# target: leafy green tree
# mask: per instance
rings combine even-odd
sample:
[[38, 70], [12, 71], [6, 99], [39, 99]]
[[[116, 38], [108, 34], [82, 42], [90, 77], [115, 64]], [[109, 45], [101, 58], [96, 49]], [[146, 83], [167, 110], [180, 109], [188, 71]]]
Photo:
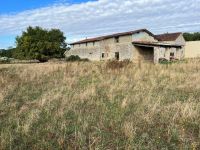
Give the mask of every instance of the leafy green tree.
[[20, 59], [36, 59], [40, 61], [46, 61], [51, 58], [60, 58], [64, 57], [64, 53], [66, 49], [65, 37], [63, 32], [62, 32], [58, 29], [53, 29], [49, 30], [43, 29], [42, 28], [37, 26], [38, 27], [28, 27], [26, 31], [23, 32], [21, 36], [17, 36], [16, 39], [16, 45], [17, 45], [16, 49], [14, 53], [14, 57]]
[[183, 35], [186, 41], [199, 41], [200, 39], [200, 32], [196, 32], [194, 33], [184, 33]]
[[9, 47], [7, 50], [3, 49], [0, 50], [0, 57], [5, 57], [12, 58], [13, 57], [13, 53], [15, 50], [15, 48]]

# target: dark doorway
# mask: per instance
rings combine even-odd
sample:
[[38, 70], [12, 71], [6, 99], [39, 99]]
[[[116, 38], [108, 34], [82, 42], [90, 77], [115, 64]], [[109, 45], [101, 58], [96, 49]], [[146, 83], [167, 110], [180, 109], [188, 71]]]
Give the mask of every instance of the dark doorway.
[[119, 52], [115, 52], [115, 59], [118, 60], [119, 60]]
[[153, 61], [154, 57], [154, 48], [152, 47], [138, 46], [136, 46], [139, 53], [139, 55], [140, 59], [149, 61]]
[[102, 58], [104, 58], [105, 57], [105, 53], [102, 53]]

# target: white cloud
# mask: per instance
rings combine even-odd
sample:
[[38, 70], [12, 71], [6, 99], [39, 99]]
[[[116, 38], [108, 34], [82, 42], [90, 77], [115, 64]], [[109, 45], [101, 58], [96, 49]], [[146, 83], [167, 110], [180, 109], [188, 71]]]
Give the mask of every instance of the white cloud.
[[147, 28], [155, 33], [167, 32], [182, 31], [195, 31], [200, 30], [200, 12], [199, 14], [200, 6], [200, 0], [98, 0], [100, 1], [95, 1], [72, 5], [60, 3], [56, 5], [38, 9], [25, 11], [20, 13], [14, 14], [10, 14], [0, 15], [0, 35], [15, 35], [19, 34], [28, 26], [41, 26], [47, 28], [59, 28], [64, 31], [67, 36], [69, 40], [82, 38], [95, 36], [103, 34], [107, 34], [113, 32], [118, 32], [132, 30], [142, 28]]

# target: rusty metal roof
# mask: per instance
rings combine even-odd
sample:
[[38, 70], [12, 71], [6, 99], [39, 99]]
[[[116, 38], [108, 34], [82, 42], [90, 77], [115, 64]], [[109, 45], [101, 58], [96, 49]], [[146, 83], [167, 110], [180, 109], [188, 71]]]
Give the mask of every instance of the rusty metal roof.
[[120, 33], [113, 34], [99, 37], [94, 38], [86, 39], [72, 43], [71, 44], [71, 45], [85, 43], [90, 42], [94, 42], [99, 41], [110, 38], [122, 36], [131, 35], [135, 33], [144, 32], [145, 32], [157, 39], [155, 35], [146, 29], [140, 29], [138, 30], [132, 31]]
[[158, 40], [159, 38], [159, 41], [174, 41], [183, 33], [180, 32], [176, 32], [178, 33], [168, 33], [157, 35], [155, 35]]

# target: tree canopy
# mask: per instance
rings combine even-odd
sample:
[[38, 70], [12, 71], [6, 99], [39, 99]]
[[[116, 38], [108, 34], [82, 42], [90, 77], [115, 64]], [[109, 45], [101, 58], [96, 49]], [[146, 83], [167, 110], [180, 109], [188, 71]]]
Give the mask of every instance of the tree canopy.
[[183, 35], [186, 41], [196, 41], [200, 40], [200, 32], [196, 32], [194, 33], [184, 33]]
[[0, 49], [0, 57], [5, 57], [12, 58], [13, 57], [13, 53], [15, 50], [16, 49], [11, 47], [6, 50], [4, 49]]
[[43, 28], [36, 26], [38, 27], [28, 27], [26, 31], [23, 32], [21, 36], [17, 36], [16, 39], [16, 49], [13, 55], [14, 55], [14, 58], [23, 59], [36, 59], [40, 61], [46, 61], [51, 58], [60, 58], [64, 56], [64, 52], [66, 48], [66, 44], [65, 41], [66, 37], [65, 37], [63, 32], [62, 32], [58, 29], [50, 29], [52, 30], [42, 29]]

